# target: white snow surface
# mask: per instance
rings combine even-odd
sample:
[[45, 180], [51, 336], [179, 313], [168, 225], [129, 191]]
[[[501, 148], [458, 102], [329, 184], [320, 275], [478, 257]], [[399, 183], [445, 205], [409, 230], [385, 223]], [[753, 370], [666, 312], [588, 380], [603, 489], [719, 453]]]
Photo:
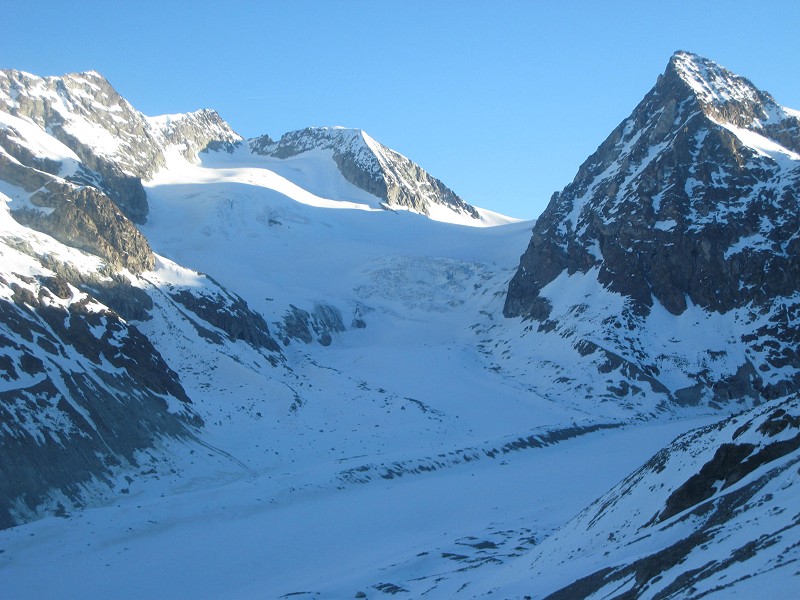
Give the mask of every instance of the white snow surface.
[[[530, 236], [531, 225], [480, 209], [480, 223], [439, 206], [429, 218], [407, 211], [384, 210], [379, 199], [345, 181], [328, 150], [311, 150], [286, 160], [259, 156], [242, 144], [232, 152], [205, 152], [194, 165], [174, 147], [165, 147], [166, 166], [145, 183], [151, 212], [143, 231], [157, 254], [155, 271], [128, 277], [153, 298], [152, 319], [137, 324], [176, 372], [204, 423], [198, 442], [168, 442], [141, 457], [141, 467], [120, 475], [116, 494], [98, 498], [89, 508], [0, 531], [0, 595], [12, 598], [348, 598], [398, 592], [400, 597], [454, 598], [520, 597], [569, 582], [568, 554], [547, 539], [562, 540], [571, 552], [580, 544], [578, 514], [676, 436], [713, 418], [699, 410], [653, 416], [657, 395], [645, 387], [638, 398], [626, 402], [598, 396], [595, 388], [617, 380], [598, 381], [595, 363], [576, 361], [575, 339], [590, 340], [634, 362], [642, 348], [655, 349], [661, 381], [675, 388], [691, 384], [687, 372], [732, 373], [745, 359], [737, 342], [743, 332], [740, 313], [710, 314], [694, 306], [678, 317], [657, 306], [640, 324], [640, 337], [593, 338], [597, 321], [626, 312], [625, 299], [597, 284], [596, 273], [562, 275], [544, 289], [559, 326], [552, 332], [532, 332], [530, 323], [502, 319], [504, 292]], [[177, 307], [170, 294], [186, 288], [208, 296], [221, 294], [217, 283], [238, 294], [267, 321], [275, 334], [289, 308], [331, 307], [340, 312], [347, 331], [334, 333], [330, 347], [291, 340], [281, 362], [239, 340], [211, 344], [199, 332], [195, 318]], [[52, 255], [95, 273], [103, 262], [20, 226], [0, 205], [0, 239], [29, 242], [35, 253]], [[30, 256], [0, 243], [0, 276], [15, 283], [47, 272]], [[76, 158], [50, 138], [23, 133], [36, 154], [62, 161], [62, 176]], [[538, 560], [553, 567], [545, 586], [537, 587], [531, 560], [555, 546], [552, 557]], [[27, 202], [25, 191], [4, 184], [0, 198], [6, 205]], [[175, 115], [147, 120], [152, 131], [185, 117]], [[570, 432], [563, 441], [548, 441], [550, 432]], [[107, 142], [81, 130], [100, 149]], [[29, 124], [3, 121], [21, 132]]]
[[[678, 434], [709, 419], [708, 414], [650, 423], [632, 420], [644, 405], [588, 401], [592, 383], [580, 367], [565, 373], [576, 385], [553, 384], [553, 364], [575, 364], [569, 335], [526, 335], [524, 323], [502, 320], [503, 293], [530, 235], [531, 222], [480, 228], [437, 221], [409, 212], [383, 210], [378, 200], [342, 179], [328, 152], [310, 152], [285, 160], [255, 156], [242, 146], [233, 153], [207, 153], [194, 165], [174, 150], [165, 168], [146, 184], [151, 211], [144, 231], [158, 255], [156, 270], [131, 279], [153, 297], [152, 319], [138, 324], [178, 374], [204, 424], [199, 444], [169, 442], [142, 457], [142, 467], [117, 485], [128, 493], [96, 498], [95, 506], [0, 532], [0, 577], [8, 597], [80, 598], [346, 598], [407, 589], [407, 597], [482, 597], [508, 569], [524, 569], [539, 544]], [[283, 348], [285, 360], [274, 367], [266, 355], [238, 340], [215, 345], [201, 338], [190, 314], [176, 310], [169, 294], [183, 288], [216, 295], [216, 285], [199, 271], [239, 294], [270, 323], [273, 333], [291, 305], [310, 311], [320, 304], [339, 310], [347, 330], [334, 335], [330, 347], [294, 340]], [[713, 317], [693, 307], [681, 319], [654, 309], [641, 343], [664, 345], [663, 377], [680, 378], [683, 371], [668, 362], [681, 354], [704, 369], [708, 358], [691, 352], [699, 331], [719, 330], [719, 348], [730, 350], [728, 336], [735, 335], [735, 315]], [[595, 311], [570, 320], [576, 335], [591, 336], [593, 319], [625, 310], [622, 298], [601, 288], [592, 273], [554, 281], [545, 291], [558, 315], [574, 315], [584, 296], [594, 296]], [[99, 261], [22, 228], [3, 210], [4, 237], [35, 237], [37, 246], [97, 271]], [[9, 272], [35, 274], [36, 262], [18, 253], [6, 263]], [[548, 442], [548, 432], [572, 431], [563, 442]], [[719, 370], [733, 368], [740, 357], [730, 354]], [[6, 200], [24, 198], [24, 191], [7, 189]], [[367, 323], [362, 330], [350, 324], [358, 317]], [[708, 326], [692, 329], [701, 318]]]
[[[117, 486], [130, 491], [63, 518], [47, 518], [0, 532], [0, 575], [8, 597], [62, 598], [65, 592], [81, 598], [275, 598], [296, 592], [318, 592], [322, 598], [347, 598], [363, 590], [371, 596], [394, 585], [416, 594], [447, 599], [486, 570], [528, 551], [688, 425], [680, 421], [645, 427], [620, 427], [620, 411], [607, 405], [589, 407], [577, 396], [565, 404], [538, 394], [526, 381], [492, 369], [482, 340], [500, 318], [505, 286], [530, 235], [531, 222], [481, 228], [438, 222], [413, 213], [382, 210], [372, 197], [343, 180], [328, 156], [305, 155], [285, 160], [211, 153], [197, 166], [175, 153], [166, 169], [146, 183], [151, 210], [144, 232], [159, 255], [155, 271], [131, 279], [153, 297], [152, 320], [137, 323], [179, 375], [196, 411], [205, 421], [200, 445], [171, 442], [142, 457], [142, 467]], [[264, 355], [239, 340], [212, 345], [199, 335], [189, 314], [176, 312], [168, 294], [183, 288], [214, 293], [214, 286], [200, 270], [243, 297], [275, 327], [292, 304], [310, 311], [319, 303], [339, 309], [348, 331], [336, 334], [330, 347], [294, 341], [284, 348], [285, 361], [273, 367]], [[3, 237], [33, 239], [36, 247], [97, 271], [100, 261], [19, 226], [5, 211]], [[600, 423], [616, 428], [576, 431], [566, 441], [513, 450], [519, 440], [546, 440], [548, 432]], [[36, 274], [36, 261], [19, 253], [8, 254], [4, 276]], [[364, 330], [350, 326], [356, 316], [367, 322]]]

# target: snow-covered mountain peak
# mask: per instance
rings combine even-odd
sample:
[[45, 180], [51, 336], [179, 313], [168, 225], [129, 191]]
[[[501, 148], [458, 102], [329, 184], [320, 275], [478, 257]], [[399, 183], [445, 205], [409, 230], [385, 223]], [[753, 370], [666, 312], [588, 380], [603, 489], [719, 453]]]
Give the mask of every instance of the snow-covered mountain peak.
[[668, 69], [674, 70], [692, 89], [699, 98], [706, 102], [720, 104], [731, 102], [760, 102], [771, 97], [757, 89], [750, 81], [729, 71], [713, 61], [685, 51], [678, 51], [670, 59]]
[[250, 148], [254, 153], [284, 159], [296, 156], [314, 150], [329, 151], [339, 170], [346, 180], [381, 200], [385, 208], [395, 210], [407, 210], [443, 220], [457, 219], [482, 223], [482, 217], [478, 210], [464, 201], [440, 181], [430, 175], [421, 167], [401, 154], [379, 143], [362, 130], [339, 127], [314, 127], [286, 133], [276, 143], [268, 135], [250, 140]]
[[[0, 71], [0, 144], [5, 154], [25, 167], [65, 178], [74, 183], [96, 187], [109, 196], [131, 220], [137, 223], [145, 222], [149, 209], [141, 180], [150, 178], [167, 165], [167, 155], [179, 153], [190, 162], [198, 162], [198, 153], [208, 149], [231, 151], [242, 139], [215, 111], [206, 109], [184, 114], [149, 118], [138, 111], [117, 92], [104, 77], [95, 71], [68, 74], [60, 77], [39, 77], [18, 71]], [[29, 173], [27, 179], [39, 177]]]
[[208, 150], [225, 150], [229, 152], [244, 139], [213, 109], [201, 109], [188, 113], [170, 114], [146, 118], [150, 125], [164, 136], [166, 143], [176, 147], [186, 159], [192, 162], [196, 162], [198, 153]]
[[689, 52], [678, 51], [671, 58], [665, 74], [676, 74], [682, 82], [686, 84], [706, 115], [718, 122], [752, 130], [761, 130], [780, 123], [787, 119], [796, 120], [796, 113], [779, 105], [769, 93], [759, 89], [747, 79], [732, 72], [712, 61]]
[[[626, 368], [639, 381], [660, 382], [659, 391], [680, 405], [689, 394], [692, 404], [701, 401], [699, 380], [711, 376], [722, 396], [706, 395], [706, 400], [718, 405], [734, 398], [770, 398], [796, 388], [798, 376], [777, 357], [797, 336], [794, 324], [773, 313], [776, 297], [785, 298], [787, 308], [797, 304], [798, 243], [800, 180], [800, 132], [796, 118], [779, 107], [770, 96], [712, 62], [684, 52], [673, 56], [664, 74], [631, 113], [581, 166], [573, 182], [554, 197], [534, 228], [531, 242], [508, 289], [505, 316], [525, 316], [540, 322], [543, 329], [561, 332], [581, 356], [613, 356], [599, 367], [602, 372], [630, 360]], [[690, 334], [672, 335], [674, 325], [663, 329], [665, 313], [677, 323], [726, 315], [727, 324], [716, 329], [732, 332], [710, 353], [727, 359], [710, 364], [702, 357], [675, 379], [666, 374], [689, 354], [663, 362], [675, 349], [654, 350], [663, 338], [689, 341]], [[771, 315], [765, 327], [752, 307]], [[709, 341], [692, 340], [686, 347], [705, 346]], [[595, 286], [587, 302], [586, 286]], [[619, 384], [612, 381], [609, 389], [620, 390]]]

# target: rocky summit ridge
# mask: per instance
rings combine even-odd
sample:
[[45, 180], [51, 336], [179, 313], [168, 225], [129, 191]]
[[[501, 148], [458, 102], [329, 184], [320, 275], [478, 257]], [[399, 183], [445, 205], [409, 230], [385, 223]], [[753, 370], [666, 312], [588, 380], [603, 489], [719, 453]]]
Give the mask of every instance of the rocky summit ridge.
[[249, 141], [253, 153], [280, 158], [288, 158], [313, 150], [331, 150], [333, 159], [346, 180], [380, 199], [388, 209], [408, 209], [428, 216], [434, 205], [441, 205], [456, 213], [480, 221], [480, 215], [476, 209], [464, 201], [439, 180], [433, 177], [418, 165], [404, 156], [376, 141], [362, 130], [339, 127], [305, 128], [284, 134], [277, 143], [266, 135]]
[[117, 92], [104, 77], [93, 71], [56, 77], [39, 77], [19, 71], [3, 70], [0, 74], [0, 111], [23, 121], [22, 125], [34, 124], [63, 146], [70, 154], [66, 163], [53, 158], [48, 162], [34, 160], [34, 152], [13, 140], [19, 139], [17, 123], [6, 123], [0, 132], [0, 148], [24, 165], [61, 176], [73, 183], [96, 187], [111, 199], [129, 219], [138, 224], [146, 222], [148, 207], [141, 179], [148, 179], [165, 165], [171, 148], [175, 148], [190, 160], [197, 160], [197, 153], [211, 147], [217, 148], [236, 143], [241, 139], [214, 111], [206, 110], [152, 119], [144, 116]]

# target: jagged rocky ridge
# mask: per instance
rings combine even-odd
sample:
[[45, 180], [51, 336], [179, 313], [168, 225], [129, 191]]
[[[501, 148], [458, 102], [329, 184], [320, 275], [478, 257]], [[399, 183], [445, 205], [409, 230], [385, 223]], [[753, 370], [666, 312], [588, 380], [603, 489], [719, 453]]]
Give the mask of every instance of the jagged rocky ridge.
[[[114, 201], [123, 213], [135, 223], [144, 223], [148, 212], [146, 194], [141, 181], [150, 177], [166, 164], [166, 156], [172, 146], [191, 160], [196, 160], [197, 152], [210, 148], [228, 147], [242, 139], [213, 111], [205, 110], [194, 113], [149, 119], [135, 109], [99, 74], [93, 71], [56, 77], [43, 78], [13, 70], [1, 70], [0, 75], [0, 110], [15, 119], [10, 123], [6, 118], [0, 131], [0, 147], [19, 162], [78, 184], [96, 187]], [[24, 145], [24, 134], [15, 125], [27, 128], [33, 123], [63, 145], [64, 160], [38, 156]]]
[[[553, 198], [533, 229], [532, 239], [509, 286], [504, 309], [505, 316], [530, 318], [540, 331], [558, 330], [563, 336], [575, 318], [596, 319], [593, 330], [571, 337], [574, 350], [583, 357], [608, 356], [600, 361], [609, 371], [622, 369], [630, 386], [665, 395], [671, 402], [695, 404], [702, 401], [720, 403], [734, 399], [757, 400], [783, 396], [798, 389], [800, 331], [795, 324], [800, 305], [800, 206], [800, 121], [797, 112], [779, 106], [771, 96], [714, 63], [687, 52], [677, 52], [646, 97], [581, 166], [573, 182]], [[725, 348], [709, 348], [716, 358], [678, 368], [689, 376], [689, 387], [677, 386], [665, 372], [664, 352], [642, 343], [642, 332], [680, 338], [698, 309], [706, 315], [725, 315], [718, 319], [719, 334], [726, 337]], [[553, 311], [556, 288], [562, 299], [591, 279], [624, 300], [620, 315], [593, 313], [591, 300], [575, 299], [567, 313]], [[679, 330], [658, 334], [652, 325], [663, 309], [673, 316]]]
[[309, 128], [284, 134], [277, 143], [267, 136], [263, 136], [249, 141], [253, 153], [285, 159], [313, 150], [331, 151], [333, 159], [346, 180], [382, 200], [387, 208], [405, 208], [428, 216], [433, 205], [442, 205], [457, 213], [479, 220], [480, 216], [476, 209], [464, 201], [440, 181], [429, 174], [409, 159], [377, 142], [360, 129], [324, 128]]

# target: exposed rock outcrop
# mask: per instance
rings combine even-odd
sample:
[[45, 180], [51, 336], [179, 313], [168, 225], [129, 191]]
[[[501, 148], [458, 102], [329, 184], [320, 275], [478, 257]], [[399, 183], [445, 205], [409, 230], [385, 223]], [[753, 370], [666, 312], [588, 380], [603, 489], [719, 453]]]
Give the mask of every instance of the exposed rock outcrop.
[[[310, 343], [315, 340], [323, 346], [329, 346], [333, 340], [332, 334], [346, 331], [341, 312], [336, 307], [326, 304], [315, 304], [312, 314], [291, 304], [283, 318], [283, 322], [278, 325], [278, 335], [284, 345], [288, 345], [292, 339], [299, 340], [305, 343]], [[354, 321], [353, 328], [362, 328], [367, 325], [358, 317]]]
[[72, 184], [50, 180], [31, 196], [30, 201], [35, 208], [23, 207], [12, 211], [12, 215], [22, 224], [49, 235], [65, 244], [96, 255], [106, 260], [112, 268], [126, 268], [135, 273], [152, 270], [155, 263], [154, 255], [147, 240], [139, 231], [106, 196], [93, 187], [86, 186], [78, 187]]
[[433, 177], [411, 160], [377, 142], [361, 130], [337, 128], [309, 128], [287, 133], [276, 143], [267, 135], [249, 141], [254, 153], [285, 159], [314, 149], [332, 151], [333, 160], [346, 180], [380, 199], [390, 208], [405, 208], [429, 216], [432, 205], [440, 205], [460, 214], [476, 219], [481, 219], [478, 211], [459, 197], [439, 180]]
[[[170, 292], [171, 298], [206, 323], [222, 331], [232, 340], [242, 340], [257, 349], [262, 349], [272, 353], [280, 353], [280, 347], [272, 337], [267, 324], [261, 315], [251, 310], [242, 298], [229, 292], [211, 279], [217, 290], [193, 291], [182, 289]], [[214, 342], [219, 343], [213, 332], [206, 329], [203, 334]]]

